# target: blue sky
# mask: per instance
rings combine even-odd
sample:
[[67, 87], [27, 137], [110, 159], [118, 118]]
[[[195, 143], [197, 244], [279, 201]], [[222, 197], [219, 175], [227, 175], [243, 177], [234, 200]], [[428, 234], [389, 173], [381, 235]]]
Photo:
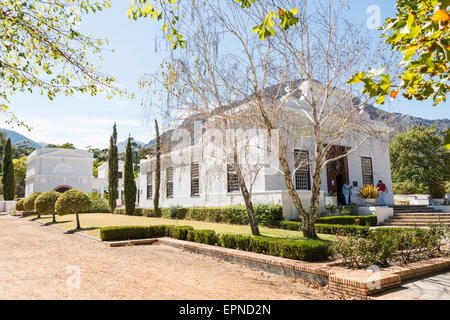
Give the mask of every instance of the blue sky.
[[[89, 145], [96, 147], [107, 147], [113, 123], [117, 122], [119, 140], [123, 140], [130, 134], [137, 140], [147, 142], [154, 136], [152, 115], [140, 106], [140, 94], [138, 90], [138, 79], [142, 74], [154, 72], [168, 53], [164, 41], [159, 39], [160, 24], [149, 20], [132, 21], [127, 18], [126, 13], [130, 1], [112, 0], [112, 7], [98, 14], [84, 16], [81, 25], [81, 32], [107, 38], [115, 52], [105, 51], [102, 55], [102, 61], [99, 62], [103, 73], [114, 76], [121, 87], [136, 93], [137, 98], [133, 100], [117, 97], [111, 100], [102, 95], [94, 97], [79, 94], [72, 97], [59, 96], [51, 102], [46, 96], [22, 93], [12, 98], [11, 111], [33, 128], [30, 132], [24, 128], [12, 127], [2, 122], [1, 127], [9, 128], [19, 132], [36, 141], [55, 143], [73, 142], [77, 148], [85, 148]], [[427, 101], [418, 102], [406, 100], [399, 96], [395, 101], [382, 107], [385, 111], [405, 113], [428, 119], [450, 118], [449, 102], [433, 107], [431, 102]], [[368, 7], [375, 4], [380, 7], [381, 19], [395, 15], [395, 0], [352, 0], [350, 20], [355, 23], [365, 24], [370, 15], [366, 12]], [[164, 49], [155, 54], [155, 39], [159, 47]], [[380, 31], [367, 29], [367, 32], [377, 35]]]

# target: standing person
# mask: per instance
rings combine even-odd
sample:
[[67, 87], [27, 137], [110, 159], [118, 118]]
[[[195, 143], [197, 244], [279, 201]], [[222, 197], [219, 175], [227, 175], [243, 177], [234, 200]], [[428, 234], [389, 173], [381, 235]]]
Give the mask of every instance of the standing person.
[[344, 196], [345, 200], [345, 205], [348, 205], [349, 203], [349, 198], [352, 187], [348, 184], [344, 183], [342, 187], [342, 192]]
[[385, 198], [387, 191], [386, 185], [380, 180], [379, 180], [376, 186], [380, 192], [380, 194], [378, 198], [378, 201], [380, 205], [386, 205], [386, 200]]

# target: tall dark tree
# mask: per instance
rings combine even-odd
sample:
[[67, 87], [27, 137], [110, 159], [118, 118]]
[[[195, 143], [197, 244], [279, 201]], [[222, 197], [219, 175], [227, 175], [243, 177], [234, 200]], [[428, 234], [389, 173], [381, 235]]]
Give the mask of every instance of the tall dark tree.
[[155, 186], [154, 203], [154, 207], [155, 213], [159, 212], [159, 202], [160, 193], [161, 171], [161, 162], [160, 158], [161, 154], [161, 144], [160, 139], [159, 128], [157, 120], [155, 119], [156, 141], [156, 156], [155, 177]]
[[117, 133], [116, 124], [114, 123], [113, 129], [113, 133], [110, 139], [110, 146], [108, 154], [108, 189], [109, 203], [111, 211], [113, 214], [116, 207], [116, 202], [118, 198], [118, 158], [117, 137]]
[[127, 215], [133, 215], [135, 210], [136, 195], [137, 191], [136, 185], [134, 177], [133, 162], [133, 154], [131, 138], [130, 136], [127, 143], [125, 156], [124, 171], [124, 187], [125, 207]]
[[11, 141], [9, 137], [4, 147], [2, 166], [2, 176], [3, 192], [4, 200], [13, 200], [15, 192], [15, 183], [14, 168], [12, 160], [12, 152]]

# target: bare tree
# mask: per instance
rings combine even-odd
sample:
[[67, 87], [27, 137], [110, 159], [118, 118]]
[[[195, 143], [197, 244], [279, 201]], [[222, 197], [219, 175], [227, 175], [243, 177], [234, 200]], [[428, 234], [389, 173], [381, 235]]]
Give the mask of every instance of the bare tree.
[[[169, 94], [172, 98], [158, 105], [166, 114], [181, 118], [219, 119], [246, 127], [263, 128], [272, 140], [279, 163], [276, 167], [284, 177], [286, 188], [302, 222], [302, 231], [306, 238], [317, 238], [314, 227], [318, 211], [323, 168], [355, 151], [363, 144], [373, 140], [385, 138], [387, 128], [372, 121], [364, 111], [364, 106], [369, 102], [365, 95], [358, 94], [347, 82], [361, 65], [390, 64], [370, 43], [370, 39], [364, 37], [362, 30], [345, 19], [347, 5], [345, 1], [294, 1], [278, 0], [268, 1], [258, 0], [247, 10], [232, 1], [194, 1], [180, 4], [193, 18], [179, 26], [187, 41], [187, 50], [170, 60], [159, 77], [143, 77], [142, 85], [150, 90], [161, 89], [164, 94]], [[274, 34], [261, 42], [251, 29], [277, 7], [297, 7], [299, 23], [287, 30], [273, 24]], [[312, 172], [311, 196], [308, 204], [302, 202], [295, 187], [293, 177], [296, 171], [307, 166]], [[334, 146], [348, 142], [352, 147], [337, 153]], [[301, 140], [301, 150], [307, 151], [308, 155], [300, 153], [296, 157], [292, 151], [297, 145]], [[148, 78], [160, 80], [159, 84], [154, 82], [149, 86]]]

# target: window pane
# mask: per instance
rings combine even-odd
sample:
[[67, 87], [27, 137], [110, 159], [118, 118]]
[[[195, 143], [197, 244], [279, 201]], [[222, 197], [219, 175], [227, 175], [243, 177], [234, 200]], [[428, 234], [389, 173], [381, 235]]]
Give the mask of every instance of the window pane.
[[191, 163], [191, 195], [198, 195], [199, 193], [199, 164], [197, 163]]
[[238, 175], [236, 174], [234, 170], [233, 165], [229, 164], [227, 166], [227, 190], [228, 192], [232, 192], [239, 191]]
[[308, 163], [309, 161], [309, 152], [306, 150], [302, 150], [294, 149], [294, 156], [295, 166], [301, 166], [295, 170], [295, 186], [296, 190], [311, 190], [310, 183], [310, 167]]
[[373, 185], [373, 178], [372, 159], [369, 157], [361, 157], [362, 176], [363, 184], [364, 185]]
[[147, 184], [147, 199], [152, 199], [152, 192], [153, 194], [152, 185], [152, 172], [150, 171], [148, 172], [147, 173], [147, 178], [146, 176]]
[[168, 197], [172, 197], [173, 195], [173, 169], [172, 167], [168, 167], [166, 171], [166, 179], [167, 183], [166, 190], [166, 196]]

